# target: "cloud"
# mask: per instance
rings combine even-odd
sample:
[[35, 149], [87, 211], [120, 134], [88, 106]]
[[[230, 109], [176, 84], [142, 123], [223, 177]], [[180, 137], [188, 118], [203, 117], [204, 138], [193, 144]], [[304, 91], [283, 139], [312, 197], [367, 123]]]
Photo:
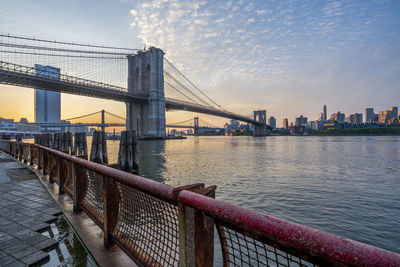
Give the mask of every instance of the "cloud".
[[[298, 95], [298, 90], [309, 91], [310, 84], [303, 83], [304, 88], [299, 88], [297, 79], [301, 80], [310, 74], [300, 72], [314, 65], [324, 69], [324, 64], [328, 64], [324, 59], [335, 60], [335, 55], [339, 55], [343, 52], [363, 47], [374, 37], [379, 44], [379, 39], [399, 41], [396, 31], [400, 25], [399, 20], [391, 10], [396, 8], [382, 2], [371, 4], [367, 2], [354, 2], [346, 4], [338, 1], [325, 1], [317, 3], [303, 1], [297, 2], [275, 1], [268, 2], [252, 1], [233, 1], [219, 2], [164, 0], [160, 1], [148, 1], [137, 5], [130, 11], [133, 18], [131, 26], [139, 29], [139, 37], [144, 43], [162, 48], [166, 53], [166, 57], [171, 61], [196, 84], [219, 103], [235, 106], [242, 105], [249, 107], [253, 98], [254, 103], [278, 106], [268, 99], [292, 98]], [[228, 87], [229, 94], [221, 94], [219, 90], [228, 84], [242, 84], [243, 87]], [[238, 97], [245, 92], [249, 99]], [[341, 79], [337, 76], [329, 81], [334, 84], [334, 79]], [[385, 26], [391, 29], [384, 32]]]

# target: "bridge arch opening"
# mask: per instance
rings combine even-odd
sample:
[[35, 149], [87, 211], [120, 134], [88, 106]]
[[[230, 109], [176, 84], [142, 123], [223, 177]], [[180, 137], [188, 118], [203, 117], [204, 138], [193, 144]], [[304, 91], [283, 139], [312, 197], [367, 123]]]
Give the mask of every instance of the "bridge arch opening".
[[150, 65], [147, 65], [145, 73], [144, 89], [145, 93], [150, 93], [151, 81], [151, 69]]

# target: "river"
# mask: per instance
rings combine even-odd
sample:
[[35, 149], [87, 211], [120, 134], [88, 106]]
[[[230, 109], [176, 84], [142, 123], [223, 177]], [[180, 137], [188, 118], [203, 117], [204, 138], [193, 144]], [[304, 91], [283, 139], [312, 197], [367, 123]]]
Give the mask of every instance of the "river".
[[[201, 182], [207, 185], [217, 185], [216, 198], [277, 217], [400, 253], [400, 136], [339, 136], [307, 137], [285, 136], [258, 138], [241, 136], [235, 137], [189, 137], [185, 140], [143, 141], [139, 144], [140, 175], [173, 186], [177, 186]], [[118, 150], [119, 141], [108, 141], [108, 147], [110, 162], [116, 162]]]

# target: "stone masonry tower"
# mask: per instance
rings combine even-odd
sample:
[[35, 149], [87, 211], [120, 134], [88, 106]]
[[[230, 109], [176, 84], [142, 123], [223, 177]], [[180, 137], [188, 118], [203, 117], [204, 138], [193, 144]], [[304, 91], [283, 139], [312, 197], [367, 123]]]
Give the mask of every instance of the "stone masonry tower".
[[128, 56], [128, 92], [134, 94], [146, 96], [148, 99], [146, 103], [126, 103], [127, 109], [127, 113], [126, 126], [127, 130], [136, 130], [139, 136], [151, 138], [164, 138], [166, 134], [165, 119], [165, 105], [164, 86], [163, 63], [163, 58], [164, 52], [160, 49], [152, 47], [148, 50], [138, 52], [138, 54]]
[[258, 122], [260, 124], [255, 124], [254, 127], [253, 132], [253, 136], [266, 136], [267, 132], [267, 128], [266, 121], [267, 121], [266, 116], [266, 110], [261, 110], [257, 111], [254, 111], [254, 120]]

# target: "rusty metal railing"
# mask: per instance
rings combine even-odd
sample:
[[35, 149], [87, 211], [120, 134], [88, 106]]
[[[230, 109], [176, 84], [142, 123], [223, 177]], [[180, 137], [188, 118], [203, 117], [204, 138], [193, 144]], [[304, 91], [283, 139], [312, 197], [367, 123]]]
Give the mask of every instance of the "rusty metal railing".
[[83, 211], [104, 231], [104, 244], [107, 248], [116, 244], [140, 266], [212, 266], [214, 254], [214, 224], [217, 230], [222, 250], [224, 266], [314, 266], [318, 265], [359, 266], [400, 266], [400, 255], [395, 253], [276, 218], [214, 199], [215, 195], [215, 187], [205, 188], [203, 184], [198, 184], [175, 188], [135, 175], [69, 155], [53, 149], [38, 145], [5, 140], [0, 140], [0, 149], [14, 157], [28, 164], [35, 165], [49, 176], [49, 182], [58, 184], [60, 194], [67, 193], [73, 200], [75, 212]]

